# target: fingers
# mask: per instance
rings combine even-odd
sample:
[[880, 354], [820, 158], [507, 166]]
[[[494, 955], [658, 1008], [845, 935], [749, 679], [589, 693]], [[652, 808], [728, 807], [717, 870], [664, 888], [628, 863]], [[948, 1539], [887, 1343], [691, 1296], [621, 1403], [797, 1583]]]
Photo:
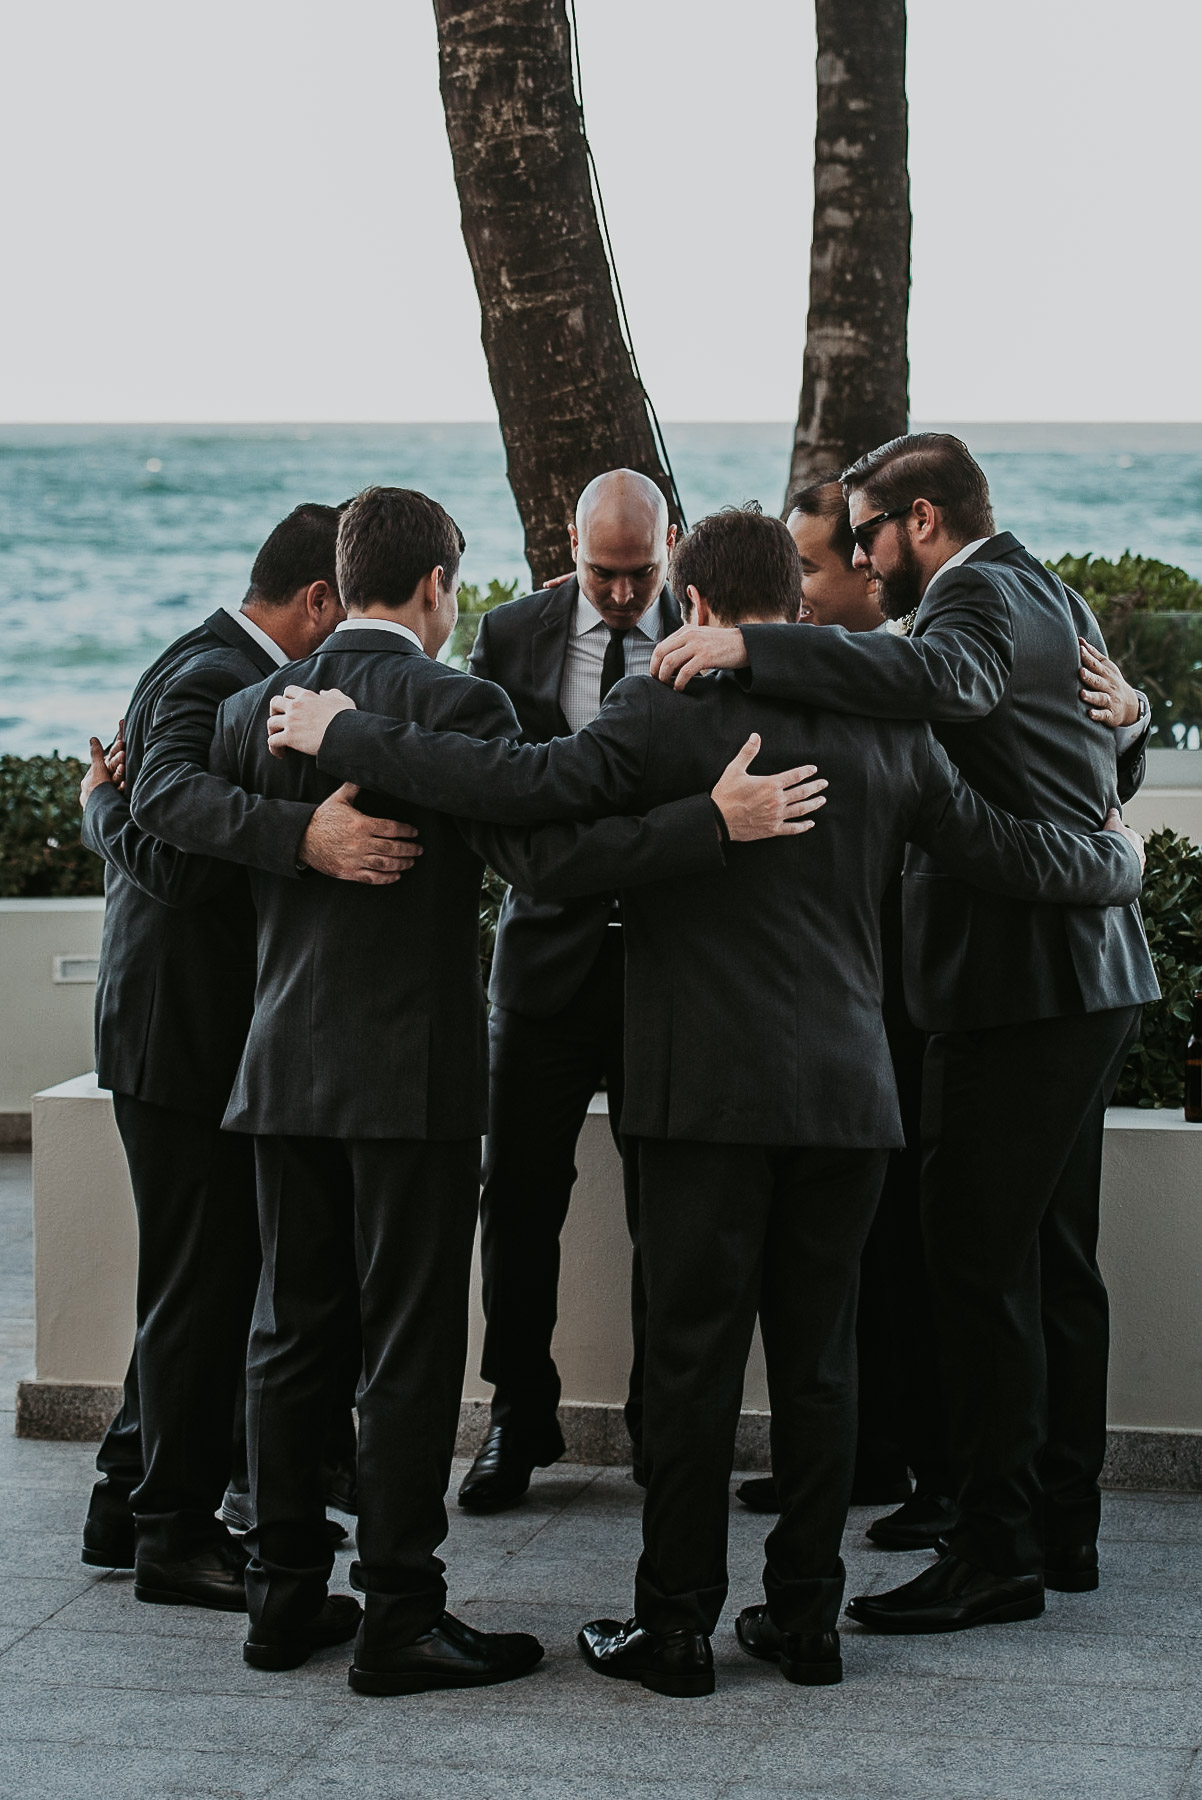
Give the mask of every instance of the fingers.
[[[817, 773], [817, 765], [808, 764], [784, 772], [773, 778], [783, 789], [800, 783], [810, 781]], [[826, 780], [822, 780], [815, 785], [823, 787], [827, 786]]]
[[1107, 812], [1104, 823], [1104, 829], [1115, 830], [1119, 828], [1123, 822], [1118, 808], [1112, 806]]
[[371, 818], [363, 814], [365, 826], [369, 826], [372, 837], [387, 840], [395, 840], [416, 839], [419, 834], [417, 827], [402, 821]]
[[108, 769], [104, 748], [100, 740], [94, 736], [89, 739], [90, 756], [93, 772], [107, 777]]
[[761, 742], [759, 734], [753, 732], [745, 744], [736, 754], [728, 766], [727, 772], [745, 773], [751, 763], [759, 753]]
[[[358, 784], [350, 782], [345, 782], [328, 797], [328, 803], [351, 803], [360, 791]], [[384, 823], [382, 820], [377, 823]]]

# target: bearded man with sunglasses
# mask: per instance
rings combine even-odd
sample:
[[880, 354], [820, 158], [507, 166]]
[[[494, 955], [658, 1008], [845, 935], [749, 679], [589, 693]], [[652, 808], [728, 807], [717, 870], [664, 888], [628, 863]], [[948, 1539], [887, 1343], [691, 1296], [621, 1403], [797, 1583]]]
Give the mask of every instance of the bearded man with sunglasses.
[[[968, 888], [911, 847], [904, 886], [906, 996], [914, 1023], [931, 1034], [924, 1070], [923, 1228], [938, 1317], [959, 1519], [939, 1560], [903, 1588], [852, 1600], [850, 1615], [879, 1632], [938, 1632], [1038, 1616], [1046, 1587], [1081, 1592], [1098, 1586], [1099, 1477], [1105, 1450], [1108, 1308], [1096, 1254], [1104, 1110], [1147, 1003], [1159, 995], [1137, 907], [1054, 908]], [[985, 798], [1019, 816], [1080, 827], [1139, 786], [1148, 727], [1145, 702], [1128, 689], [1112, 701], [1096, 689], [1108, 666], [1100, 632], [1087, 606], [993, 520], [985, 476], [959, 439], [931, 432], [895, 439], [843, 472], [858, 563], [875, 575], [887, 617], [915, 616], [909, 636], [770, 626], [682, 631], [657, 646], [651, 672], [681, 688], [704, 669], [742, 669], [750, 693], [876, 718], [926, 718], [966, 779]]]

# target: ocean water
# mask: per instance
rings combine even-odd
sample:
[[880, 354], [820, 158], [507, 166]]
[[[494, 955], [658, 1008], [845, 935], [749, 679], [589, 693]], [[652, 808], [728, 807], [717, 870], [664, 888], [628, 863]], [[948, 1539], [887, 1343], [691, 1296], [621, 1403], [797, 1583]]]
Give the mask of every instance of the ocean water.
[[[139, 673], [164, 645], [220, 605], [241, 599], [256, 549], [275, 522], [302, 500], [339, 501], [372, 481], [421, 487], [445, 503], [468, 537], [463, 579], [528, 579], [518, 516], [507, 484], [500, 433], [493, 424], [424, 425], [0, 427], [0, 753], [84, 752], [89, 734], [110, 735]], [[1014, 530], [1036, 554], [1139, 552], [1179, 564], [1202, 577], [1202, 425], [968, 425], [958, 427], [989, 473], [999, 525]], [[753, 497], [775, 512], [783, 500], [791, 438], [790, 424], [668, 424], [665, 432], [688, 517]]]

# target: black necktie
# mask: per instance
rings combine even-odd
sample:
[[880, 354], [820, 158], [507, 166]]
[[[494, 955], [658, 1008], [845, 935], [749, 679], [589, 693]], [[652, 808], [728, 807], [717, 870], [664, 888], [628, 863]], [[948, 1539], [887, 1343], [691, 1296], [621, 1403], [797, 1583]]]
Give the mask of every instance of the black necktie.
[[616, 683], [625, 677], [625, 642], [628, 632], [609, 628], [609, 639], [605, 652], [602, 667], [600, 687], [600, 700], [602, 704], [610, 690]]

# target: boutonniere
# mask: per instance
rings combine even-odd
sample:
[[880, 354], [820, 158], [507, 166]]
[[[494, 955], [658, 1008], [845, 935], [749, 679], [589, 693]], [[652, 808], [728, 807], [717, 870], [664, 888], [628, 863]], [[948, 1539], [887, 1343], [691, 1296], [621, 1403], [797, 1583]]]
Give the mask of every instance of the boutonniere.
[[915, 622], [917, 608], [898, 620], [886, 620], [886, 627], [892, 634], [903, 637], [910, 636]]

